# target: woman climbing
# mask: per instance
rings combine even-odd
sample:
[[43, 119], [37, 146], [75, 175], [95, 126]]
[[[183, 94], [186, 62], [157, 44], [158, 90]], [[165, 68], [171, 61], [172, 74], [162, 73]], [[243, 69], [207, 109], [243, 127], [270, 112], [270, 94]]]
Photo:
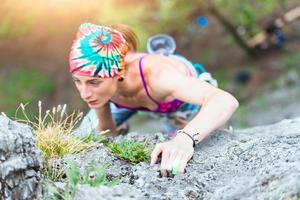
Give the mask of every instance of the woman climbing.
[[84, 23], [80, 27], [71, 49], [69, 61], [72, 77], [81, 97], [91, 109], [85, 117], [79, 129], [87, 131], [90, 127], [98, 133], [108, 129], [112, 135], [117, 135], [125, 121], [138, 111], [152, 112], [160, 116], [165, 124], [165, 132], [175, 132], [176, 136], [167, 142], [157, 144], [151, 155], [151, 165], [155, 164], [160, 154], [162, 154], [160, 171], [163, 176], [167, 176], [168, 172], [183, 174], [187, 164], [193, 155], [195, 145], [200, 142], [213, 131], [223, 125], [231, 116], [238, 107], [238, 101], [230, 94], [200, 79], [201, 67], [192, 64], [176, 57], [137, 52], [137, 39], [133, 31], [125, 25], [100, 26], [89, 23]]

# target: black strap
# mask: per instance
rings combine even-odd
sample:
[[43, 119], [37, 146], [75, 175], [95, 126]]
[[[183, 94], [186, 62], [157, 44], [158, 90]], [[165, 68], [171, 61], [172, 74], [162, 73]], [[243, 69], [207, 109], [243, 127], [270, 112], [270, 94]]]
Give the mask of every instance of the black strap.
[[193, 137], [191, 135], [186, 132], [182, 130], [178, 130], [177, 133], [183, 133], [189, 137], [193, 142], [193, 146], [194, 148], [196, 143]]

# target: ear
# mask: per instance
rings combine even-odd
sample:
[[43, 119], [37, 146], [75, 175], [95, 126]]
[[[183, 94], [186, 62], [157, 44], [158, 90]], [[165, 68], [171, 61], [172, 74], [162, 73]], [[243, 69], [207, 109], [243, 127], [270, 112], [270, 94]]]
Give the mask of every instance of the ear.
[[124, 75], [122, 75], [118, 77], [118, 81], [121, 82], [124, 80]]

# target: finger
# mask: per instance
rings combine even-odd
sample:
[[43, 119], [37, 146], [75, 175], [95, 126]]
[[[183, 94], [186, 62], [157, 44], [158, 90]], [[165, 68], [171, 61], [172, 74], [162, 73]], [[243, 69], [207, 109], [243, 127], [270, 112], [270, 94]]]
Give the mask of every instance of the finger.
[[101, 131], [100, 130], [99, 135], [105, 135], [111, 133], [111, 130], [109, 129], [105, 129], [107, 130]]
[[187, 157], [188, 156], [186, 156], [182, 158], [181, 161], [179, 168], [179, 171], [178, 171], [180, 175], [184, 175], [185, 169], [189, 160]]
[[181, 165], [182, 161], [182, 154], [180, 153], [178, 153], [176, 157], [172, 162], [172, 174], [177, 175], [179, 173], [179, 169]]
[[161, 170], [161, 174], [162, 176], [166, 176], [168, 175], [167, 170], [167, 164], [169, 160], [170, 154], [170, 152], [165, 150], [165, 151], [162, 152], [162, 159], [161, 164], [161, 168], [160, 172]]
[[166, 169], [169, 171], [171, 171], [175, 161], [178, 156], [178, 151], [176, 150], [172, 150], [170, 154], [169, 159], [166, 165]]
[[125, 122], [124, 123], [118, 126], [116, 130], [118, 136], [119, 135], [126, 135], [124, 134], [128, 133], [129, 129], [129, 124]]
[[155, 147], [155, 148], [152, 153], [151, 156], [151, 164], [149, 165], [153, 166], [156, 162], [159, 155], [160, 153], [161, 155], [162, 150], [162, 146], [161, 144], [157, 144]]

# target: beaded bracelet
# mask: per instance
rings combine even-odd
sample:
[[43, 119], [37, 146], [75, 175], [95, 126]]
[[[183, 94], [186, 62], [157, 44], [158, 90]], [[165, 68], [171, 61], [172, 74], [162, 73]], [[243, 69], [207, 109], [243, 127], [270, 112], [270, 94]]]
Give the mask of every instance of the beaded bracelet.
[[189, 137], [191, 140], [192, 138], [193, 143], [193, 147], [195, 147], [197, 140], [194, 139], [195, 136], [199, 134], [200, 133], [197, 133], [192, 136], [183, 130], [181, 129], [182, 130], [178, 130], [177, 133], [183, 133]]

